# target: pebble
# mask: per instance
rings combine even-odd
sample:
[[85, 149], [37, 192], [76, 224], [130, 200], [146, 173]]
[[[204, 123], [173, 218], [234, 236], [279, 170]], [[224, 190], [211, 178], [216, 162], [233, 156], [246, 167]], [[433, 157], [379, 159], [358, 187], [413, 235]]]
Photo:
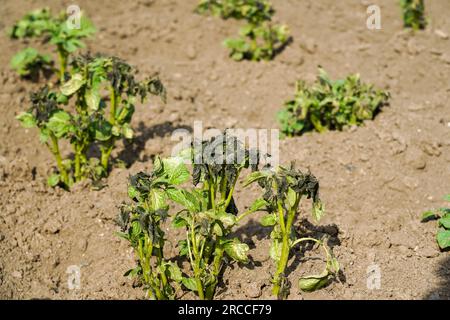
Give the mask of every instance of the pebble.
[[315, 41], [313, 39], [309, 38], [306, 38], [302, 40], [301, 41], [300, 47], [304, 50], [310, 54], [312, 54], [316, 53], [317, 49], [317, 45]]
[[406, 151], [405, 160], [412, 168], [417, 170], [421, 170], [425, 169], [426, 165], [427, 165], [425, 156], [421, 150], [417, 148], [411, 148]]
[[247, 285], [245, 285], [245, 293], [247, 297], [252, 298], [259, 298], [262, 294], [262, 289], [261, 291], [262, 284], [258, 281], [254, 281]]
[[429, 258], [434, 258], [438, 256], [439, 256], [439, 251], [435, 248], [429, 247], [425, 247], [420, 250], [419, 253], [422, 257]]
[[449, 35], [443, 31], [439, 29], [436, 29], [435, 32], [436, 35], [440, 38], [444, 40], [448, 40], [449, 39]]
[[61, 228], [61, 222], [55, 219], [50, 219], [44, 226], [44, 231], [50, 234], [55, 234], [59, 232]]
[[22, 278], [22, 274], [21, 272], [16, 270], [17, 271], [13, 271], [11, 274], [11, 276], [15, 278], [20, 279]]
[[192, 60], [196, 59], [197, 55], [197, 53], [195, 49], [192, 45], [188, 45], [190, 46], [187, 46], [186, 50], [186, 54], [189, 59]]

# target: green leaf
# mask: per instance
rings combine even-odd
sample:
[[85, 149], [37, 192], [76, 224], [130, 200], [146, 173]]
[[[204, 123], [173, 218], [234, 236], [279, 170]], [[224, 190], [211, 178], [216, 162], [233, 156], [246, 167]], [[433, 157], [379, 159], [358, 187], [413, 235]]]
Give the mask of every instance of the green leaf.
[[171, 184], [178, 185], [183, 183], [189, 180], [190, 175], [189, 171], [184, 163], [184, 159], [180, 157], [170, 157], [172, 158], [163, 159], [163, 165], [165, 172], [168, 176], [169, 181]]
[[196, 281], [192, 278], [189, 278], [183, 277], [182, 282], [183, 285], [188, 289], [195, 292], [197, 291]]
[[311, 292], [319, 289], [325, 286], [329, 283], [329, 275], [328, 271], [323, 271], [325, 272], [320, 275], [316, 275], [308, 276], [300, 278], [299, 283], [299, 287], [302, 291]]
[[268, 205], [267, 201], [263, 199], [259, 198], [260, 199], [255, 200], [251, 206], [249, 210], [251, 212], [256, 212], [262, 209]]
[[439, 222], [438, 220], [440, 226], [442, 226], [447, 229], [450, 229], [450, 214], [446, 214], [445, 216], [440, 219], [439, 218]]
[[52, 174], [52, 175], [48, 177], [47, 182], [50, 187], [56, 187], [60, 182], [60, 175], [58, 174]]
[[128, 195], [130, 199], [138, 199], [139, 195], [139, 192], [132, 186], [128, 186]]
[[425, 222], [433, 219], [437, 219], [438, 217], [434, 211], [427, 211], [423, 213], [421, 219], [422, 222]]
[[133, 129], [128, 125], [130, 124], [124, 124], [122, 127], [122, 132], [123, 136], [127, 139], [132, 139], [134, 137], [134, 133]]
[[96, 87], [92, 88], [88, 88], [85, 93], [85, 100], [88, 107], [91, 112], [94, 112], [98, 110], [99, 108], [101, 99], [100, 94], [98, 88], [94, 88]]
[[104, 120], [99, 120], [95, 122], [94, 122], [93, 126], [95, 130], [95, 139], [98, 141], [108, 141], [112, 136], [112, 129], [113, 127], [108, 121]]
[[157, 189], [151, 189], [149, 193], [150, 205], [152, 210], [157, 211], [155, 210], [163, 209], [167, 207], [166, 200], [166, 196], [164, 192], [164, 191]]
[[267, 173], [266, 173], [262, 171], [258, 171], [251, 173], [246, 179], [244, 182], [244, 187], [246, 187], [254, 182], [264, 178], [267, 177]]
[[274, 214], [269, 214], [264, 216], [263, 216], [260, 222], [262, 226], [266, 227], [275, 226], [277, 223], [277, 216]]
[[236, 222], [236, 216], [232, 214], [228, 213], [224, 211], [221, 211], [216, 214], [217, 219], [221, 221], [225, 227], [229, 227], [233, 226]]
[[31, 128], [36, 126], [36, 120], [34, 116], [30, 113], [26, 112], [22, 112], [15, 118], [20, 121], [23, 127], [27, 128]]
[[446, 249], [450, 248], [450, 230], [439, 230], [437, 236], [437, 241], [441, 249]]
[[167, 263], [167, 271], [168, 269], [170, 279], [171, 279], [176, 282], [182, 282], [183, 279], [181, 270], [180, 269], [174, 262], [171, 262]]
[[249, 246], [247, 244], [243, 243], [236, 239], [232, 240], [234, 241], [229, 242], [224, 245], [225, 252], [234, 260], [238, 262], [247, 263], [249, 262], [248, 257], [247, 255], [249, 250]]
[[71, 115], [68, 113], [64, 111], [58, 111], [52, 115], [49, 120], [47, 124], [47, 128], [52, 131], [55, 135], [56, 137], [60, 138], [66, 135], [70, 132], [73, 127], [71, 123]]
[[281, 241], [278, 240], [280, 239], [273, 239], [273, 241], [272, 241], [269, 253], [271, 258], [275, 261], [277, 262], [280, 260], [281, 256], [282, 249], [282, 245]]
[[317, 200], [317, 201], [313, 203], [312, 210], [312, 214], [314, 219], [318, 222], [320, 221], [324, 214], [325, 209], [324, 206], [320, 200]]
[[446, 195], [444, 198], [444, 200], [445, 200], [450, 202], [450, 195]]
[[85, 83], [86, 81], [82, 75], [83, 74], [78, 73], [73, 75], [71, 79], [62, 85], [60, 89], [63, 94], [67, 96], [69, 96], [73, 94], [79, 90]]

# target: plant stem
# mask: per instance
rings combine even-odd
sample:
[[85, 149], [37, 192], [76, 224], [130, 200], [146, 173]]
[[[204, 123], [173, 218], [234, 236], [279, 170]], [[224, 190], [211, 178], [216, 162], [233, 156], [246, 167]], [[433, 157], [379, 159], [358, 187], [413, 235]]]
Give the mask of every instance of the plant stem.
[[59, 74], [61, 83], [64, 83], [65, 79], [65, 73], [67, 66], [67, 54], [60, 44], [57, 47], [57, 51], [60, 64]]
[[109, 167], [109, 159], [111, 155], [114, 145], [114, 140], [112, 137], [110, 141], [108, 141], [107, 145], [101, 148], [101, 164], [106, 173]]
[[75, 181], [78, 182], [81, 178], [81, 152], [80, 147], [76, 146], [75, 149], [76, 149], [75, 154]]
[[59, 148], [58, 141], [56, 137], [53, 133], [50, 133], [50, 136], [52, 144], [51, 143], [50, 149], [56, 159], [58, 168], [62, 177], [63, 182], [67, 185], [69, 184], [69, 179], [68, 174], [65, 168], [64, 167], [63, 162]]

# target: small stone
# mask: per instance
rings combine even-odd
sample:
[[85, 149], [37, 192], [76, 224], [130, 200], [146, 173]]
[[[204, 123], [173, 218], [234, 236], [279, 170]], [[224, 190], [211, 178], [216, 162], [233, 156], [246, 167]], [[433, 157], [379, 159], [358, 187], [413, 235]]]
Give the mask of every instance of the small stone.
[[422, 151], [420, 149], [416, 148], [411, 148], [409, 149], [408, 149], [405, 155], [405, 161], [413, 168], [417, 170], [421, 170], [425, 169], [426, 165], [426, 158]]
[[20, 279], [22, 278], [22, 274], [21, 272], [16, 270], [17, 271], [13, 271], [11, 274], [11, 276], [15, 278]]
[[441, 57], [441, 61], [442, 61], [447, 64], [450, 64], [450, 55], [446, 53], [447, 54], [443, 54]]
[[190, 45], [186, 49], [186, 54], [189, 59], [192, 60], [196, 59], [197, 55], [197, 53], [194, 47]]
[[436, 35], [440, 38], [444, 40], [448, 40], [449, 39], [449, 35], [443, 31], [439, 29], [436, 29], [435, 32]]
[[435, 248], [429, 247], [425, 247], [420, 250], [419, 253], [422, 257], [429, 258], [434, 258], [438, 256], [439, 256], [439, 251]]
[[44, 226], [44, 231], [50, 234], [55, 234], [59, 232], [61, 228], [61, 222], [55, 219], [50, 219]]
[[245, 293], [247, 297], [252, 298], [259, 298], [262, 294], [261, 286], [262, 288], [261, 282], [257, 281], [256, 282], [252, 282], [249, 284], [245, 286]]
[[304, 50], [310, 54], [314, 54], [317, 50], [317, 45], [314, 39], [308, 38], [301, 40], [301, 42], [300, 47]]

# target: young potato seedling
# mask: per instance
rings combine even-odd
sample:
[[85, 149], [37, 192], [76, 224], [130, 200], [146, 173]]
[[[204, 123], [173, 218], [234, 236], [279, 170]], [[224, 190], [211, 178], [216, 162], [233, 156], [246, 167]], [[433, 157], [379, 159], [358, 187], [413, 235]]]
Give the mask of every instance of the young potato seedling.
[[228, 0], [224, 1], [212, 0], [202, 0], [197, 8], [197, 12], [202, 13], [211, 13], [212, 15], [219, 16], [224, 19], [232, 18], [246, 21], [247, 25], [241, 28], [240, 33], [240, 37], [235, 39], [226, 39], [223, 44], [231, 50], [230, 57], [236, 61], [247, 60], [257, 61], [264, 60], [271, 60], [288, 42], [290, 38], [287, 26], [283, 25], [276, 25], [272, 23], [272, 18], [275, 12], [270, 2], [263, 0]]
[[43, 71], [43, 75], [53, 71], [53, 63], [51, 57], [47, 55], [41, 55], [38, 51], [33, 48], [27, 48], [17, 53], [12, 59], [11, 62], [11, 66], [21, 77], [38, 78], [41, 70]]
[[342, 130], [344, 126], [359, 125], [365, 121], [373, 119], [383, 106], [388, 104], [389, 94], [383, 91], [375, 89], [372, 85], [362, 83], [358, 74], [352, 75], [343, 80], [332, 81], [323, 69], [319, 67], [319, 73], [318, 80], [314, 85], [308, 86], [305, 82], [301, 81], [297, 82], [295, 98], [285, 103], [284, 107], [278, 114], [278, 119], [280, 123], [282, 133], [287, 136], [301, 135], [305, 132], [313, 130], [320, 132], [324, 132], [328, 130]]
[[12, 39], [36, 38], [41, 38], [46, 43], [50, 43], [56, 46], [56, 50], [59, 61], [59, 73], [60, 81], [64, 83], [66, 70], [68, 63], [69, 55], [77, 50], [85, 46], [81, 39], [89, 37], [96, 31], [91, 22], [82, 14], [80, 18], [80, 23], [79, 28], [72, 26], [67, 22], [68, 18], [67, 14], [63, 12], [57, 16], [53, 16], [48, 8], [33, 11], [27, 14], [12, 27], [9, 34]]
[[[442, 250], [450, 249], [450, 208], [442, 208], [432, 211], [427, 211], [423, 213], [422, 218], [422, 222], [428, 221], [432, 219], [438, 219], [438, 230], [436, 238], [437, 242], [439, 246]], [[446, 195], [445, 199], [450, 202], [450, 195]]]
[[403, 12], [403, 16], [404, 26], [407, 28], [411, 28], [415, 30], [424, 29], [426, 28], [427, 23], [425, 15], [425, 11], [424, 0], [401, 0], [401, 5]]
[[126, 272], [124, 276], [132, 276], [142, 283], [150, 298], [154, 300], [174, 300], [181, 287], [182, 273], [177, 264], [164, 258], [165, 235], [162, 224], [168, 216], [168, 200], [167, 193], [176, 192], [175, 186], [179, 185], [187, 181], [189, 177], [189, 173], [183, 162], [183, 158], [173, 158], [162, 160], [156, 157], [153, 172], [148, 174], [141, 172], [129, 178], [128, 196], [135, 202], [130, 205], [123, 204], [119, 216], [118, 222], [122, 229], [118, 235], [127, 240], [130, 244], [137, 256], [137, 267]]
[[[18, 119], [27, 127], [37, 126], [41, 132], [41, 139], [45, 142], [50, 138], [52, 151], [57, 159], [59, 173], [50, 177], [48, 183], [52, 186], [61, 185], [69, 190], [73, 183], [88, 178], [97, 181], [108, 174], [110, 156], [116, 141], [121, 138], [129, 139], [133, 138], [133, 131], [130, 125], [135, 109], [136, 98], [140, 97], [142, 102], [149, 94], [161, 96], [165, 100], [165, 88], [156, 76], [139, 82], [133, 77], [137, 71], [119, 58], [113, 57], [82, 55], [73, 60], [70, 78], [61, 87], [59, 93], [50, 92], [47, 86], [32, 96], [32, 108], [27, 112], [19, 114]], [[72, 147], [74, 158], [62, 160], [58, 145], [58, 139], [68, 139]], [[101, 151], [100, 160], [94, 157], [88, 158], [88, 151], [93, 144], [99, 146]], [[101, 95], [104, 86], [110, 90], [109, 113], [107, 101]], [[69, 100], [73, 101], [73, 108], [64, 107]], [[45, 117], [41, 116], [44, 111]]]
[[269, 213], [261, 219], [261, 225], [272, 228], [271, 236], [272, 242], [269, 254], [276, 264], [276, 271], [272, 279], [273, 287], [273, 294], [279, 299], [283, 299], [289, 294], [289, 284], [286, 275], [286, 270], [291, 252], [300, 242], [313, 242], [321, 246], [325, 252], [326, 266], [322, 274], [304, 277], [299, 280], [299, 286], [301, 290], [308, 291], [316, 290], [328, 284], [330, 280], [339, 270], [339, 264], [324, 241], [309, 237], [298, 238], [294, 230], [295, 223], [299, 218], [299, 206], [303, 196], [312, 199], [313, 216], [318, 222], [323, 214], [323, 207], [319, 195], [319, 183], [311, 173], [305, 174], [291, 166], [290, 168], [279, 167], [273, 170], [265, 170], [252, 173], [246, 181], [246, 186], [256, 182], [265, 190], [262, 198], [266, 203], [265, 210]]

